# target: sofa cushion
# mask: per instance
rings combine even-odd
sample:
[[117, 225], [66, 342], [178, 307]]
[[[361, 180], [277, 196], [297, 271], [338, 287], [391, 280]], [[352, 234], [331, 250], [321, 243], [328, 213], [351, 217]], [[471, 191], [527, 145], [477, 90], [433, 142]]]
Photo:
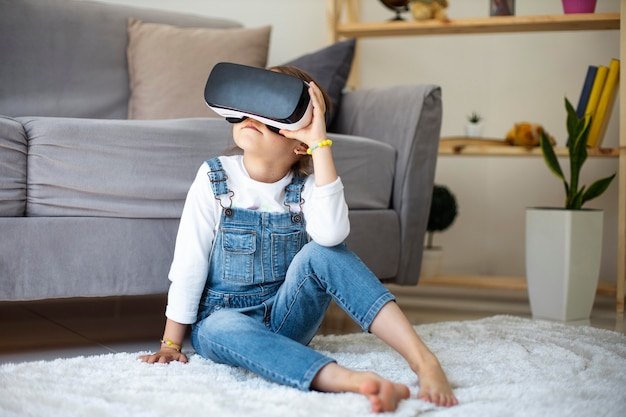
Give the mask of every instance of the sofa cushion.
[[333, 153], [338, 174], [344, 185], [346, 202], [351, 210], [358, 209], [386, 209], [390, 207], [391, 195], [395, 172], [396, 151], [388, 144], [367, 138], [357, 136], [334, 134], [328, 134], [333, 141]]
[[[266, 65], [269, 42], [269, 27], [253, 29], [219, 30], [192, 28], [183, 29], [167, 25], [156, 25], [130, 19], [128, 31], [129, 35], [128, 60], [131, 88], [128, 119], [155, 119], [217, 116], [206, 105], [202, 94], [208, 75], [214, 64], [220, 61], [227, 61], [261, 67]], [[293, 65], [309, 73], [330, 96], [332, 103], [331, 111], [327, 113], [326, 120], [329, 127], [339, 107], [344, 89], [352, 67], [356, 41], [351, 38], [288, 61], [283, 65]]]
[[401, 240], [402, 231], [398, 214], [392, 209], [381, 210], [354, 210], [349, 212], [351, 231], [346, 240], [348, 245], [374, 273], [379, 279], [393, 279], [398, 273], [401, 248]]
[[175, 118], [216, 116], [205, 104], [203, 93], [208, 76], [215, 64], [224, 61], [259, 67], [266, 67], [271, 26], [251, 29], [226, 29], [182, 28], [162, 24], [146, 23], [136, 19], [129, 19], [128, 29], [129, 41], [127, 54], [131, 93], [129, 104], [128, 119], [170, 119]]
[[338, 42], [314, 52], [307, 54], [285, 63], [285, 65], [291, 65], [299, 68], [303, 70], [313, 77], [323, 89], [327, 92], [331, 99], [332, 107], [326, 114], [326, 124], [330, 126], [339, 108], [348, 77], [351, 71], [354, 55], [356, 42], [355, 38]]
[[35, 218], [0, 218], [0, 300], [27, 300], [72, 297], [131, 295], [166, 293], [170, 282], [167, 278], [167, 272], [172, 260], [179, 219], [135, 219], [72, 217], [39, 217]]
[[129, 84], [126, 55], [128, 41], [127, 20], [130, 16], [146, 21], [188, 27], [234, 28], [242, 25], [234, 21], [198, 16], [91, 1], [63, 0], [0, 0], [0, 99], [0, 114], [12, 116], [45, 116], [126, 119], [128, 111]]
[[[28, 140], [27, 216], [75, 216], [141, 218], [178, 218], [181, 214], [186, 194], [201, 163], [212, 157], [225, 154], [232, 145], [232, 125], [219, 118], [162, 120], [156, 121], [103, 120], [52, 118], [17, 118], [23, 124]], [[389, 207], [395, 163], [395, 151], [389, 145], [369, 139], [354, 136], [333, 134], [336, 164], [345, 186], [347, 203], [351, 209], [377, 209]]]
[[0, 117], [0, 217], [24, 216], [26, 204], [26, 191], [27, 147], [26, 135], [22, 126], [18, 121], [7, 117]]
[[[0, 300], [25, 300], [70, 297], [155, 294], [167, 292], [170, 281], [166, 277], [172, 260], [178, 226], [178, 219], [140, 219], [44, 217], [40, 218], [0, 218]], [[391, 278], [395, 276], [398, 266], [400, 231], [397, 214], [392, 210], [360, 210], [350, 212], [350, 221], [353, 227], [347, 242], [350, 247], [373, 271], [381, 279]]]
[[231, 125], [221, 119], [213, 118], [152, 121], [107, 120], [52, 118], [19, 118], [28, 136], [28, 199], [26, 211], [28, 216], [70, 216], [148, 218], [180, 218], [185, 197], [199, 167], [205, 159], [222, 154], [232, 145]]

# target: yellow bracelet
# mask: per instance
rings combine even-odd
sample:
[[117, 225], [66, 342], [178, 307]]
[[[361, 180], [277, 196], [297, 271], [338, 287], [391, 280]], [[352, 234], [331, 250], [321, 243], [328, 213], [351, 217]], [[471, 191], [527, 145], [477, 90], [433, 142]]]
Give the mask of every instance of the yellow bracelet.
[[313, 151], [321, 147], [325, 147], [326, 146], [331, 147], [333, 143], [332, 140], [328, 139], [325, 139], [316, 145], [312, 147], [307, 149], [307, 154], [310, 155], [314, 152]]
[[166, 346], [174, 348], [176, 351], [181, 352], [183, 346], [181, 343], [180, 345], [176, 344], [170, 340], [168, 339], [161, 339], [161, 343]]

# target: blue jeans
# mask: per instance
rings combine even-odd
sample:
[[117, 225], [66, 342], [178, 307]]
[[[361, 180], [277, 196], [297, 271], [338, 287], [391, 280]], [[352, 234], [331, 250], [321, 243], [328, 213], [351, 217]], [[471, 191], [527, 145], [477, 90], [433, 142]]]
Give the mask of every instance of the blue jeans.
[[394, 298], [358, 257], [343, 244], [329, 248], [309, 241], [295, 256], [289, 266], [284, 280], [273, 285], [261, 286], [255, 302], [248, 302], [244, 305], [229, 305], [229, 297], [208, 291], [204, 298], [221, 299], [221, 305], [214, 304], [209, 314], [202, 317], [192, 328], [191, 338], [194, 348], [200, 355], [216, 362], [242, 367], [269, 380], [308, 391], [313, 380], [322, 367], [334, 361], [307, 346], [316, 333], [332, 299], [354, 319], [364, 331], [368, 331], [372, 322], [382, 307]]

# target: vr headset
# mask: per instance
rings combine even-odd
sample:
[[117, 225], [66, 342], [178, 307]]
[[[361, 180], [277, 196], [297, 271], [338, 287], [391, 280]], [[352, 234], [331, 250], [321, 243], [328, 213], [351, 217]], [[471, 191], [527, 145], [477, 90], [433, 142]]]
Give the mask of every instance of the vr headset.
[[249, 117], [257, 120], [265, 124], [276, 133], [280, 129], [297, 130], [308, 125], [311, 121], [313, 109], [308, 91], [308, 84], [297, 77], [260, 68], [231, 63], [222, 62], [215, 65], [208, 78], [204, 92], [204, 97], [208, 107], [232, 123], [238, 123]]

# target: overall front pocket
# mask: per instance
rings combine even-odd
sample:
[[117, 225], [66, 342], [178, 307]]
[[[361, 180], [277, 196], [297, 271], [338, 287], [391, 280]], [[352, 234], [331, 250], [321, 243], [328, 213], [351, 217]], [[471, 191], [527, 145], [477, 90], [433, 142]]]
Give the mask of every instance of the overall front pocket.
[[246, 283], [252, 283], [254, 275], [254, 254], [256, 250], [256, 240], [257, 234], [255, 231], [236, 229], [222, 229], [222, 242], [224, 258], [223, 267], [223, 279], [227, 281]]
[[273, 279], [276, 281], [285, 279], [287, 269], [295, 256], [303, 246], [303, 232], [299, 231], [288, 233], [271, 233], [271, 248], [272, 252], [271, 257], [272, 263]]

